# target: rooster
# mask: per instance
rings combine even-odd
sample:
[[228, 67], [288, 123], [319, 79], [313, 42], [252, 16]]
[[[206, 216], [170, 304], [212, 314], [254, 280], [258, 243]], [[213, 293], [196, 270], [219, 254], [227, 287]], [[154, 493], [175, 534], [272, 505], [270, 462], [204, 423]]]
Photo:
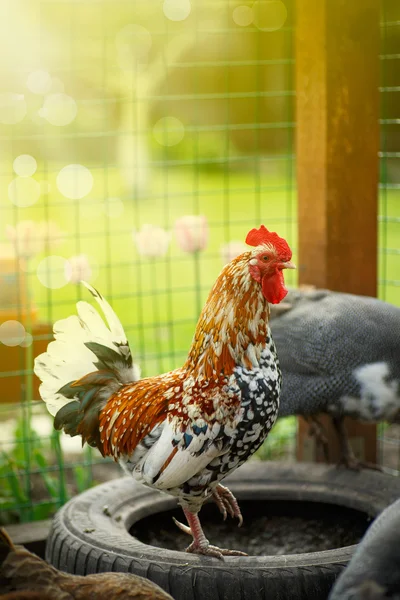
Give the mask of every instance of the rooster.
[[322, 443], [324, 437], [317, 418], [322, 413], [330, 415], [339, 437], [342, 456], [341, 462], [348, 467], [356, 469], [363, 465], [354, 456], [344, 425], [344, 417], [348, 416], [366, 422], [400, 422], [400, 308], [374, 298], [323, 290], [307, 290], [290, 290], [284, 303], [275, 312], [276, 318], [271, 318], [271, 328], [277, 349], [283, 374], [283, 380], [279, 416], [300, 415], [311, 421], [314, 431]]
[[84, 302], [77, 303], [77, 314], [54, 324], [55, 341], [50, 343], [46, 352], [35, 359], [35, 372], [42, 381], [40, 393], [54, 419], [54, 427], [71, 435], [81, 435], [83, 441], [99, 449], [103, 456], [112, 456], [132, 476], [146, 485], [176, 496], [189, 525], [176, 524], [194, 539], [186, 551], [221, 558], [225, 555], [244, 555], [240, 551], [223, 549], [210, 545], [202, 529], [198, 514], [204, 501], [211, 496], [226, 519], [228, 513], [242, 522], [240, 509], [234, 495], [219, 482], [247, 460], [259, 447], [271, 429], [278, 415], [281, 375], [275, 348], [268, 325], [269, 303], [279, 303], [287, 293], [284, 283], [283, 268], [294, 268], [291, 251], [286, 241], [263, 226], [248, 233], [246, 242], [254, 248], [242, 254], [225, 266], [216, 281], [201, 312], [186, 362], [182, 367], [165, 374], [141, 379], [139, 369], [134, 363], [122, 325], [110, 306], [98, 292], [86, 284], [105, 314], [108, 328], [94, 307]]

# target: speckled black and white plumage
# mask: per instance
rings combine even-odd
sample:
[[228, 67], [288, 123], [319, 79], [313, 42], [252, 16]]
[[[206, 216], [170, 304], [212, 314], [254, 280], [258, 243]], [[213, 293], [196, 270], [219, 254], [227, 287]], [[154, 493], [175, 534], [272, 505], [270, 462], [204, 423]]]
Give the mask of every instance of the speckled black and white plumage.
[[279, 412], [279, 400], [282, 382], [282, 377], [275, 346], [268, 328], [267, 344], [261, 355], [259, 368], [250, 370], [243, 367], [237, 367], [234, 372], [237, 384], [241, 393], [241, 405], [244, 410], [243, 418], [239, 424], [228, 457], [223, 462], [221, 469], [224, 476], [242, 464], [260, 447], [274, 424]]
[[[188, 482], [189, 488], [192, 484], [193, 488], [187, 498], [185, 489], [181, 500], [191, 503], [198, 494], [203, 495], [207, 488], [213, 489], [217, 483], [245, 462], [260, 447], [274, 424], [278, 415], [281, 384], [281, 374], [274, 344], [269, 334], [267, 345], [261, 355], [259, 366], [250, 370], [243, 367], [237, 367], [234, 372], [237, 387], [240, 391], [242, 416], [236, 428], [235, 434], [227, 442], [228, 451], [215, 459], [205, 468], [198, 481]], [[200, 487], [196, 488], [201, 480]]]
[[373, 298], [322, 290], [308, 291], [292, 290], [284, 301], [292, 306], [288, 311], [271, 320], [271, 329], [276, 345], [283, 376], [279, 416], [297, 414], [306, 416], [324, 412], [336, 416], [351, 416], [357, 419], [374, 422], [383, 420], [396, 421], [400, 416], [400, 308]]
[[337, 581], [330, 594], [329, 600], [363, 600], [368, 598], [373, 599], [398, 599], [400, 595], [400, 501], [399, 499], [382, 512], [369, 528], [357, 549], [349, 564]]
[[[179, 498], [181, 504], [195, 510], [199, 508], [221, 480], [245, 462], [262, 444], [272, 427], [278, 415], [280, 394], [282, 377], [274, 343], [269, 330], [266, 343], [257, 366], [250, 369], [240, 366], [236, 367], [227, 387], [232, 395], [240, 398], [239, 417], [234, 433], [221, 422], [217, 425], [218, 429], [211, 441], [207, 427], [192, 430], [189, 436], [187, 432], [175, 436], [174, 445], [181, 445], [191, 452], [194, 438], [202, 436], [205, 442], [198, 446], [197, 456], [210, 450], [210, 443], [219, 447], [218, 456], [212, 460], [192, 478], [177, 487], [167, 487], [160, 485], [160, 489]], [[121, 458], [120, 463], [127, 472], [132, 474], [149, 486], [149, 482], [141, 478], [141, 469], [138, 450], [143, 457], [160, 437], [166, 424], [162, 424], [144, 438], [132, 457]], [[153, 480], [150, 487], [157, 487], [157, 480]]]

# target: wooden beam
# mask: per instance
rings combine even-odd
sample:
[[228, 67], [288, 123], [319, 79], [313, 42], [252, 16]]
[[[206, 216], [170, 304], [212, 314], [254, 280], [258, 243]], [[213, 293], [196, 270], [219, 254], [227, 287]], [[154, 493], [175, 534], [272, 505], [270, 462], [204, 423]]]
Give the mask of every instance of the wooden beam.
[[[299, 229], [299, 282], [333, 290], [365, 295], [376, 296], [377, 286], [377, 222], [379, 123], [379, 91], [380, 0], [296, 0], [296, 92], [297, 134], [296, 139]], [[376, 427], [357, 424], [355, 434], [364, 440], [362, 445], [368, 448], [368, 460], [376, 460]], [[301, 425], [299, 440], [301, 446], [307, 428]], [[328, 435], [335, 449], [334, 433], [329, 429]]]
[[299, 282], [357, 294], [376, 295], [377, 283], [377, 207], [379, 128], [378, 118], [379, 80], [380, 8], [377, 0], [297, 0], [296, 50], [297, 174], [299, 201]]

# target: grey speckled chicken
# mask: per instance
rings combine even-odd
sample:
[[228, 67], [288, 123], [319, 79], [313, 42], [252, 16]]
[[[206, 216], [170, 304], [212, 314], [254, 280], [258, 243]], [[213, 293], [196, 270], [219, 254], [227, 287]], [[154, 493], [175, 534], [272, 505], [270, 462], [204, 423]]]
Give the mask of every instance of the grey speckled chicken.
[[346, 569], [342, 573], [333, 587], [328, 600], [382, 600], [387, 599], [400, 600], [400, 501], [399, 499], [382, 512], [369, 528]]
[[340, 438], [344, 464], [354, 468], [358, 465], [351, 451], [343, 424], [343, 417], [348, 416], [367, 422], [400, 422], [400, 308], [374, 298], [321, 290], [291, 290], [277, 313], [272, 312], [271, 331], [275, 342], [283, 376], [279, 416], [300, 415], [312, 419], [322, 412], [331, 415]]

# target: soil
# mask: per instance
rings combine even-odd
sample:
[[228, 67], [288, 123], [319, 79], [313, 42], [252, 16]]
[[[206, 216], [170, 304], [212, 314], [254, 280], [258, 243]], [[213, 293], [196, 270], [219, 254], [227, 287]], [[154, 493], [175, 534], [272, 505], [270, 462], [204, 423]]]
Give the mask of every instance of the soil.
[[[211, 543], [222, 548], [238, 549], [250, 555], [272, 555], [295, 554], [327, 550], [355, 544], [361, 539], [371, 521], [367, 515], [358, 511], [335, 505], [306, 502], [244, 502], [240, 503], [244, 519], [243, 526], [239, 529], [230, 517], [224, 522], [216, 506], [212, 504], [205, 505], [200, 514], [205, 533]], [[182, 551], [189, 545], [190, 537], [180, 532], [172, 520], [172, 515], [179, 521], [185, 522], [183, 512], [179, 509], [149, 516], [132, 526], [130, 533], [144, 543], [158, 547]]]

